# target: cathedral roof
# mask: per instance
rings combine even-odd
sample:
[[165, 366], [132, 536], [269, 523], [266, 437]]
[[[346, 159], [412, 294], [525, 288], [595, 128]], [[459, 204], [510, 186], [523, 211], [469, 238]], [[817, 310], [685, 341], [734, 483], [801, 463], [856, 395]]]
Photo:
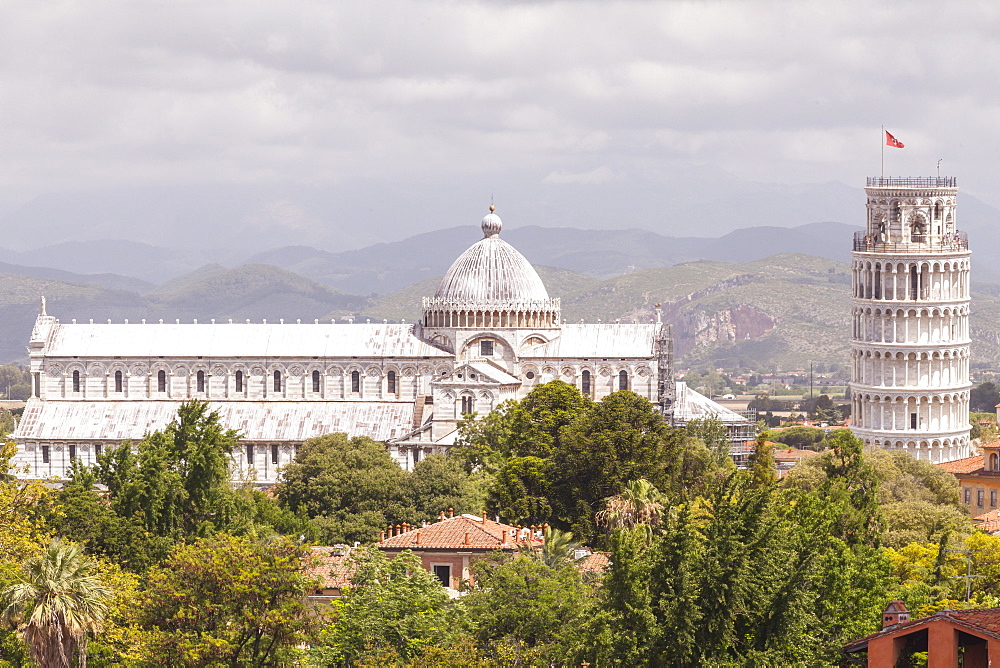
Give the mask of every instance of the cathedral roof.
[[543, 283], [535, 270], [523, 255], [498, 236], [503, 222], [492, 210], [482, 221], [483, 239], [474, 244], [455, 260], [439, 285], [435, 297], [440, 299], [491, 304], [517, 302], [541, 302], [549, 299]]
[[421, 341], [414, 333], [411, 324], [227, 324], [170, 324], [55, 324], [46, 352], [49, 357], [123, 357], [128, 358], [187, 357], [224, 358], [295, 357], [314, 358], [341, 357], [447, 358], [451, 356]]
[[[413, 402], [343, 401], [224, 401], [210, 403], [210, 409], [219, 412], [222, 424], [241, 432], [241, 441], [299, 442], [329, 433], [342, 432], [352, 436], [367, 436], [375, 440], [386, 441], [404, 436], [411, 429], [414, 407]], [[31, 399], [15, 432], [15, 438], [30, 440], [66, 439], [87, 441], [128, 440], [138, 441], [152, 431], [161, 430], [177, 417], [181, 401], [42, 401]]]

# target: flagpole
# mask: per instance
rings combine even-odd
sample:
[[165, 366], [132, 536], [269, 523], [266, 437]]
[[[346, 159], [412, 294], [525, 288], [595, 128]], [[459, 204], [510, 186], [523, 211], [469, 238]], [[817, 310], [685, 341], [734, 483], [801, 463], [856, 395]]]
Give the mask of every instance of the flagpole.
[[884, 179], [884, 156], [885, 138], [885, 134], [884, 125], [882, 125], [881, 142], [881, 175]]

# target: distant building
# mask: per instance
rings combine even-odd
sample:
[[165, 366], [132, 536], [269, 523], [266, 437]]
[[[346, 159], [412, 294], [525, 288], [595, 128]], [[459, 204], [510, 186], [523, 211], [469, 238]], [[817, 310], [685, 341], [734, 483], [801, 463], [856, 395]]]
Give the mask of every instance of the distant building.
[[898, 663], [902, 658], [909, 659], [913, 653], [926, 652], [926, 665], [930, 668], [958, 667], [961, 658], [963, 668], [986, 668], [1000, 661], [1000, 608], [957, 610], [944, 610], [920, 619], [912, 619], [903, 601], [891, 601], [882, 614], [882, 630], [848, 644], [843, 649], [853, 661], [859, 661], [862, 653], [867, 658], [864, 664], [869, 668], [893, 668], [898, 665], [912, 665], [909, 661]]
[[[384, 441], [399, 464], [409, 469], [426, 454], [445, 452], [454, 442], [462, 415], [488, 413], [504, 400], [521, 398], [538, 385], [560, 378], [596, 401], [618, 390], [632, 390], [657, 406], [669, 420], [675, 412], [675, 390], [671, 373], [669, 329], [659, 321], [659, 308], [651, 322], [568, 324], [562, 319], [559, 299], [550, 298], [536, 271], [520, 253], [500, 238], [502, 222], [492, 209], [482, 222], [483, 237], [453, 262], [433, 297], [423, 299], [423, 318], [416, 324], [358, 323], [348, 324], [252, 323], [63, 323], [45, 312], [44, 301], [28, 344], [34, 393], [13, 436], [19, 447], [14, 463], [30, 466], [31, 477], [64, 476], [73, 459], [91, 465], [101, 451], [167, 426], [183, 400], [207, 399], [226, 425], [243, 434], [233, 467], [266, 485], [274, 482], [305, 439], [337, 431]], [[718, 413], [728, 423], [729, 411], [686, 388], [684, 406], [687, 413]]]
[[970, 456], [969, 394], [971, 387], [969, 371], [970, 252], [966, 235], [957, 229], [956, 180], [951, 177], [907, 178], [872, 177], [867, 183], [867, 221], [865, 230], [855, 235], [853, 247], [853, 315], [851, 395], [852, 431], [868, 445], [893, 450], [903, 450], [920, 459], [941, 463]]
[[959, 480], [961, 499], [968, 509], [971, 517], [977, 517], [1000, 506], [1000, 440], [982, 445], [983, 454], [939, 464], [940, 468], [953, 474]]
[[420, 557], [423, 567], [438, 577], [446, 588], [459, 590], [462, 582], [473, 582], [473, 577], [469, 567], [475, 560], [483, 558], [487, 553], [497, 551], [514, 552], [523, 547], [540, 548], [543, 542], [541, 527], [516, 527], [488, 519], [485, 513], [481, 516], [467, 514], [447, 517], [442, 512], [438, 521], [420, 526], [403, 525], [389, 528], [376, 546], [391, 558], [406, 550], [410, 550]]

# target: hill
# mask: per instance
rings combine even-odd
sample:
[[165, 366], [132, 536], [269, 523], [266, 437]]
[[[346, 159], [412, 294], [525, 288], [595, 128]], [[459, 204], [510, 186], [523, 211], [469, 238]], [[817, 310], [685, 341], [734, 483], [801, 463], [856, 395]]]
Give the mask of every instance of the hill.
[[[786, 369], [807, 366], [810, 361], [843, 365], [849, 363], [850, 307], [850, 276], [848, 264], [800, 254], [779, 254], [752, 262], [732, 263], [702, 260], [670, 267], [639, 270], [607, 280], [570, 282], [562, 294], [550, 287], [550, 295], [562, 297], [563, 317], [567, 320], [648, 320], [654, 318], [654, 304], [662, 303], [664, 321], [673, 324], [677, 359], [680, 365], [712, 364], [762, 369], [777, 367]], [[977, 366], [1000, 366], [1000, 286], [977, 284], [972, 301], [973, 358]], [[413, 318], [417, 309], [407, 306], [417, 294], [428, 294], [437, 284], [436, 278], [377, 300], [369, 310], [378, 318]]]

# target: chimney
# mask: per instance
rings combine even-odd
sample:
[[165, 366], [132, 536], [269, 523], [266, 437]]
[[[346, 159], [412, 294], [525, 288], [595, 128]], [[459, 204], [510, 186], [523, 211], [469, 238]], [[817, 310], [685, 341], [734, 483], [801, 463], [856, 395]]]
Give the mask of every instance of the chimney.
[[502, 544], [506, 544], [507, 543], [508, 535], [508, 531], [504, 530], [502, 534]]
[[443, 521], [444, 519], [445, 512], [442, 510], [439, 514], [439, 521]]
[[482, 520], [484, 524], [487, 520], [487, 513], [484, 509], [484, 511], [482, 511]]
[[380, 531], [380, 542], [385, 540], [385, 533], [384, 531]]
[[449, 518], [453, 518], [454, 516], [454, 509], [450, 507], [449, 508], [448, 510]]
[[469, 532], [465, 532], [464, 537], [464, 544], [469, 546], [470, 542]]
[[895, 600], [889, 603], [882, 614], [882, 627], [885, 628], [910, 620], [910, 612], [903, 601]]
[[416, 544], [419, 545], [421, 544], [421, 533], [422, 532], [418, 531], [416, 533]]

